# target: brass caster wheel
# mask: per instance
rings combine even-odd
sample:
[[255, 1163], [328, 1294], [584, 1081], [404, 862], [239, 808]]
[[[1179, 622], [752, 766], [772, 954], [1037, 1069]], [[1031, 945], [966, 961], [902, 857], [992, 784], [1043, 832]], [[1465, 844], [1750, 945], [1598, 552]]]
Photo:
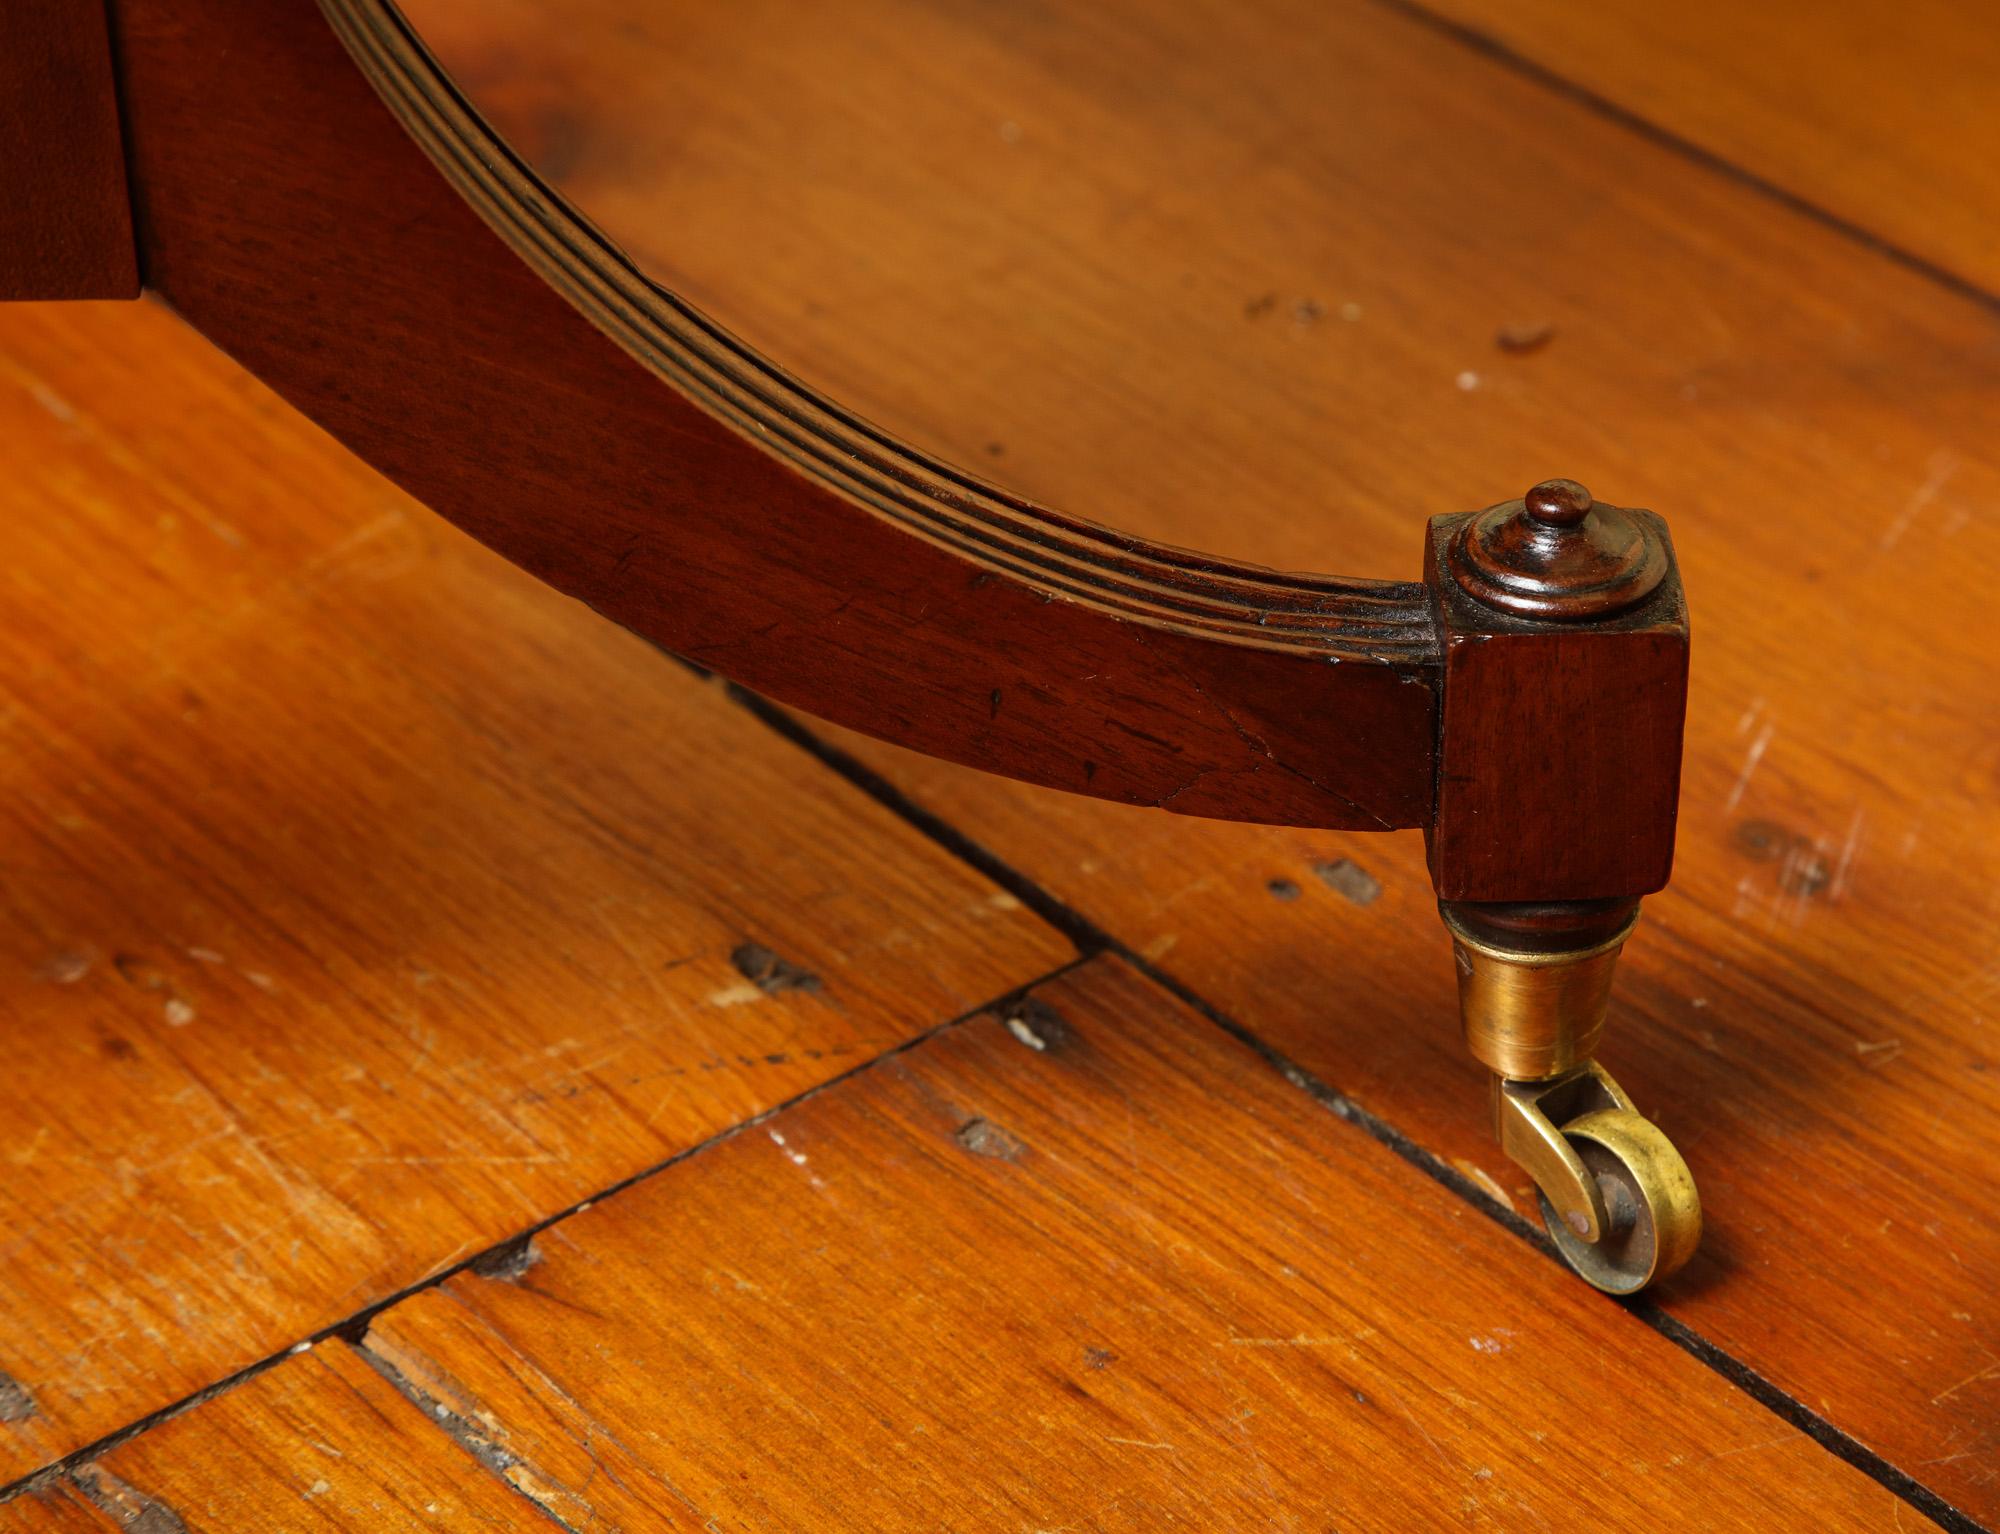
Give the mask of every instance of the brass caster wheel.
[[1538, 1188], [1546, 1228], [1565, 1261], [1586, 1281], [1609, 1294], [1630, 1295], [1681, 1267], [1697, 1247], [1702, 1226], [1699, 1196], [1685, 1162], [1665, 1134], [1636, 1111], [1626, 1095], [1600, 1066], [1588, 1062], [1560, 1077], [1534, 1081], [1495, 1080], [1495, 1123], [1502, 1150], [1528, 1173]]
[[1562, 1137], [1572, 1147], [1595, 1186], [1605, 1213], [1597, 1241], [1584, 1240], [1570, 1221], [1559, 1215], [1545, 1192], [1540, 1197], [1545, 1226], [1563, 1258], [1584, 1280], [1608, 1294], [1629, 1295], [1678, 1269], [1693, 1254], [1701, 1234], [1701, 1209], [1695, 1184], [1680, 1154], [1659, 1127], [1632, 1110], [1614, 1108], [1588, 1113], [1563, 1126]]
[[1617, 959], [1637, 920], [1636, 900], [1484, 907], [1440, 902], [1457, 962], [1462, 1025], [1472, 1054], [1493, 1072], [1494, 1125], [1501, 1148], [1535, 1182], [1549, 1235], [1571, 1268], [1599, 1290], [1631, 1295], [1684, 1265], [1699, 1242], [1702, 1212], [1693, 1180], [1679, 1153], [1659, 1128], [1639, 1114], [1617, 1083], [1591, 1057], [1602, 1033]]

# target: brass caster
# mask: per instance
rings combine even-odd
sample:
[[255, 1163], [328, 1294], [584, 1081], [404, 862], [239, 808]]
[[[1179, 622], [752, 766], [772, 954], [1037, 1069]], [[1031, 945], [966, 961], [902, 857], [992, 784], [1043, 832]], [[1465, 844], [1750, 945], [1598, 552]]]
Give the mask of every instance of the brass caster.
[[1494, 1073], [1494, 1123], [1501, 1148], [1536, 1183], [1548, 1233], [1565, 1260], [1586, 1281], [1609, 1294], [1630, 1295], [1679, 1268], [1693, 1254], [1702, 1230], [1700, 1204], [1692, 1177], [1675, 1147], [1592, 1058], [1604, 1027], [1617, 959], [1637, 920], [1636, 900], [1541, 905], [1440, 905], [1455, 948], [1463, 1029], [1471, 1052]]
[[1639, 1113], [1611, 1077], [1592, 1061], [1561, 1076], [1532, 1082], [1494, 1078], [1495, 1129], [1503, 1151], [1534, 1180], [1548, 1233], [1566, 1262], [1592, 1286], [1614, 1295], [1630, 1295], [1683, 1266], [1700, 1242], [1701, 1212], [1698, 1193], [1686, 1163], [1663, 1132]]

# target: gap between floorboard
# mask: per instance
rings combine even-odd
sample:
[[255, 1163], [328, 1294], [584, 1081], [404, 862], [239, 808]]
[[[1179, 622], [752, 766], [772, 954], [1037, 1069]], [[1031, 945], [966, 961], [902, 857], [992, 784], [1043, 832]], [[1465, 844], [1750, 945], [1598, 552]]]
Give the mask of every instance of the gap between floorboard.
[[1374, 0], [1378, 5], [1463, 47], [1636, 135], [1731, 181], [1946, 290], [1995, 313], [2000, 313], [2000, 295], [1934, 260], [1927, 258], [1812, 200], [1668, 128], [1566, 76], [1477, 27], [1433, 11], [1414, 0]]
[[[910, 825], [927, 839], [1013, 895], [1077, 946], [1078, 957], [959, 1016], [946, 1020], [819, 1084], [605, 1188], [311, 1335], [1, 1488], [0, 1505], [35, 1487], [61, 1478], [159, 1424], [192, 1409], [309, 1347], [333, 1338], [360, 1347], [369, 1323], [380, 1313], [465, 1271], [513, 1261], [535, 1235], [605, 1198], [615, 1195], [969, 1020], [1016, 1001], [1103, 953], [1113, 954], [1257, 1054], [1293, 1085], [1559, 1264], [1560, 1260], [1543, 1233], [1437, 1156], [1345, 1094], [1313, 1076], [1190, 988], [845, 752], [825, 741], [781, 708], [735, 684], [724, 684], [730, 697], [777, 733]], [[1732, 1355], [1647, 1301], [1626, 1303], [1633, 1316], [1779, 1418], [1952, 1534], [1994, 1534]], [[415, 1404], [424, 1405], [418, 1394], [403, 1390]]]
[[700, 1154], [890, 1059], [907, 1052], [968, 1021], [1008, 1007], [1088, 962], [1088, 955], [1080, 955], [978, 1005], [918, 1033], [797, 1094], [531, 1223], [506, 1237], [332, 1323], [299, 1340], [0, 1487], [0, 1507], [34, 1489], [71, 1476], [83, 1466], [165, 1422], [183, 1414], [260, 1375], [293, 1356], [332, 1339], [358, 1345], [373, 1319], [384, 1311], [468, 1271], [489, 1275], [517, 1266], [534, 1237], [558, 1223]]
[[[1084, 960], [1101, 953], [1113, 954], [1255, 1052], [1285, 1078], [1338, 1117], [1355, 1126], [1561, 1266], [1561, 1258], [1544, 1233], [1428, 1149], [1333, 1086], [1321, 1081], [1151, 960], [1144, 957], [954, 825], [929, 810], [864, 763], [819, 736], [789, 712], [735, 683], [724, 683], [728, 695], [777, 732], [947, 851], [1011, 894], [1075, 943]], [[1776, 1416], [1952, 1534], [1995, 1534], [1761, 1374], [1646, 1299], [1619, 1302], [1638, 1320], [1700, 1362]]]

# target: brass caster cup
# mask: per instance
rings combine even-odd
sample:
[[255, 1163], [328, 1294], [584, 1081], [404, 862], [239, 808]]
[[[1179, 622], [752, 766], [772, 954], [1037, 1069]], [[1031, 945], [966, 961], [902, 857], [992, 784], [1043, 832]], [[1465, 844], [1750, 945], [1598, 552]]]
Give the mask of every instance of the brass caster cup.
[[1630, 1295], [1675, 1271], [1693, 1255], [1701, 1234], [1701, 1201], [1686, 1163], [1662, 1131], [1635, 1110], [1629, 1098], [1600, 1066], [1589, 1062], [1553, 1080], [1519, 1081], [1494, 1078], [1495, 1128], [1502, 1150], [1535, 1181], [1548, 1234], [1567, 1263], [1592, 1286], [1614, 1295]]
[[1570, 1266], [1599, 1290], [1626, 1296], [1675, 1271], [1693, 1254], [1701, 1232], [1700, 1202], [1692, 1177], [1678, 1152], [1593, 1059], [1604, 1025], [1617, 959], [1636, 922], [1637, 911], [1607, 934], [1583, 924], [1572, 928], [1584, 945], [1545, 952], [1499, 945], [1489, 923], [1476, 932], [1449, 904], [1440, 907], [1454, 943], [1463, 1027], [1470, 1052], [1494, 1073], [1494, 1121], [1501, 1148], [1536, 1183], [1549, 1236]]
[[1453, 941], [1464, 1033], [1471, 1053], [1500, 1078], [1543, 1080], [1568, 1073], [1592, 1059], [1602, 1032], [1618, 957], [1637, 920], [1637, 910], [1610, 938], [1585, 949], [1551, 953], [1516, 951], [1477, 938], [1446, 909], [1444, 917]]

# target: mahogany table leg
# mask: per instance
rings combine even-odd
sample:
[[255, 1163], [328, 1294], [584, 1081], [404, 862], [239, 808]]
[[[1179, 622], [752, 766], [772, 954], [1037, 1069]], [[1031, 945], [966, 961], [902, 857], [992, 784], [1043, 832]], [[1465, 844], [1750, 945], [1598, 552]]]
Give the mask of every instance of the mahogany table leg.
[[0, 7], [0, 300], [113, 299], [138, 297], [140, 282], [106, 13], [101, 0], [10, 0]]
[[1470, 1049], [1494, 1074], [1494, 1121], [1502, 1147], [1537, 1183], [1552, 1240], [1580, 1275], [1608, 1292], [1631, 1293], [1682, 1265], [1698, 1243], [1702, 1216], [1693, 1181], [1680, 1155], [1595, 1062], [1619, 952], [1638, 918], [1639, 897], [1663, 886], [1671, 869], [1687, 676], [1688, 622], [1671, 546], [1660, 518], [1597, 503], [1581, 485], [1557, 479], [1483, 513], [1433, 521], [1426, 569], [1444, 654], [1437, 799], [1429, 840], [1433, 876], [1457, 961], [1462, 1017]]

